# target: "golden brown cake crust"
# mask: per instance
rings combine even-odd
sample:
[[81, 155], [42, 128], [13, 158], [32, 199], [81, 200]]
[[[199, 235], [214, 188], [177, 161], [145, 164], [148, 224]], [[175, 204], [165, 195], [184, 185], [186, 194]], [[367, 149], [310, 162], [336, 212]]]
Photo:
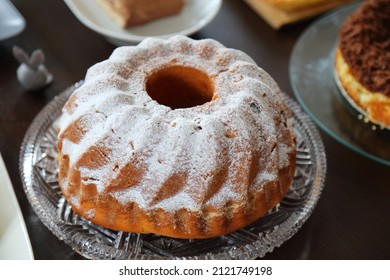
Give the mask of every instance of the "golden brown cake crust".
[[[275, 81], [250, 58], [242, 52], [227, 48], [213, 40], [195, 40], [182, 36], [176, 36], [166, 40], [148, 38], [136, 46], [117, 48], [109, 59], [95, 65], [88, 70], [84, 84], [77, 89], [64, 107], [62, 115], [58, 122], [59, 182], [63, 194], [76, 213], [103, 227], [129, 232], [152, 233], [180, 238], [207, 238], [228, 233], [247, 225], [262, 216], [280, 202], [291, 184], [294, 175], [296, 150], [292, 114], [285, 102]], [[159, 77], [169, 81], [178, 70], [182, 74], [176, 75], [185, 90], [177, 94], [176, 99], [195, 88], [195, 93], [205, 85], [212, 91], [213, 97], [206, 91], [204, 104], [171, 103], [171, 99], [162, 99], [162, 105], [152, 98], [155, 86], [168, 88], [163, 91], [157, 91], [156, 98], [176, 88], [174, 81], [160, 84]]]
[[[143, 209], [136, 203], [121, 204], [109, 194], [101, 196], [98, 196], [94, 186], [83, 185], [75, 186], [63, 191], [65, 197], [69, 198], [79, 192], [83, 193], [84, 198], [80, 205], [73, 204], [72, 200], [68, 200], [75, 213], [97, 224], [110, 229], [128, 232], [143, 233], [154, 233], [165, 236], [177, 238], [194, 239], [209, 238], [232, 232], [245, 226], [253, 222], [265, 214], [274, 207], [281, 201], [291, 185], [291, 178], [293, 175], [293, 167], [282, 169], [280, 173], [281, 178], [285, 178], [283, 183], [274, 183], [264, 187], [268, 189], [261, 194], [252, 196], [247, 200], [245, 205], [238, 206], [233, 203], [225, 205], [221, 216], [221, 209], [210, 207], [204, 207], [201, 211], [197, 212], [184, 208], [174, 212], [167, 211], [161, 208], [151, 211]], [[295, 157], [290, 155], [291, 162], [295, 162]], [[90, 215], [93, 210], [94, 216]]]
[[341, 86], [345, 91], [348, 96], [352, 98], [353, 102], [358, 106], [364, 111], [366, 112], [366, 117], [365, 121], [370, 121], [375, 123], [382, 127], [390, 127], [390, 98], [385, 95], [381, 93], [376, 92], [372, 92], [368, 90], [357, 81], [354, 75], [352, 75], [351, 71], [348, 65], [345, 61], [343, 57], [339, 48], [337, 48], [335, 62], [335, 69], [338, 80], [339, 79]]

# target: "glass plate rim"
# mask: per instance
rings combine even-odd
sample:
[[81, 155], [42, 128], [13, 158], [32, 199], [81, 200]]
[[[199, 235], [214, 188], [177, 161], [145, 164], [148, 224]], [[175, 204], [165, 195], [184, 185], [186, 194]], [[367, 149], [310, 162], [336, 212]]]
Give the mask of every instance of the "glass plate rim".
[[[313, 146], [313, 153], [315, 157], [313, 161], [315, 176], [310, 188], [310, 194], [306, 199], [305, 203], [299, 210], [295, 212], [286, 220], [274, 227], [268, 236], [264, 240], [260, 239], [250, 244], [232, 249], [228, 253], [224, 252], [186, 257], [183, 259], [248, 259], [261, 258], [275, 248], [280, 246], [297, 232], [311, 215], [315, 208], [325, 185], [327, 167], [325, 149], [320, 135], [315, 125], [294, 100], [285, 94], [283, 94], [296, 119], [300, 121], [307, 134], [308, 139]], [[19, 162], [19, 168], [24, 189], [28, 199], [34, 211], [43, 223], [56, 237], [64, 242], [79, 254], [88, 259], [113, 259], [107, 255], [113, 248], [104, 244], [100, 244], [93, 254], [85, 251], [78, 247], [79, 236], [69, 238], [66, 233], [67, 225], [59, 220], [52, 220], [47, 213], [52, 210], [49, 205], [43, 205], [36, 196], [32, 187], [32, 179], [26, 173], [31, 172], [32, 167], [28, 164], [33, 162], [35, 145], [34, 141], [36, 141], [44, 122], [53, 122], [52, 118], [58, 108], [58, 103], [63, 104], [74, 90], [84, 82], [81, 81], [71, 86], [59, 94], [42, 109], [37, 115], [32, 122], [26, 133], [20, 149]], [[151, 256], [144, 254], [140, 254], [126, 259], [171, 259], [173, 258], [160, 257], [155, 255]], [[281, 238], [270, 239], [269, 237], [284, 231], [288, 233]], [[106, 252], [96, 257], [96, 251], [99, 249]], [[127, 254], [125, 251], [118, 250], [119, 256]]]

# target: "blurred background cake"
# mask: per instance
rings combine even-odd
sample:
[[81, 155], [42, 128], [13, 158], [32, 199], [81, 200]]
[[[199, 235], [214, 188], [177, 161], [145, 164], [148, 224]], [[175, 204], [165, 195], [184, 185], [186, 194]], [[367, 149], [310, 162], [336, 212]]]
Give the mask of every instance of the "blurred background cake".
[[269, 25], [275, 29], [278, 29], [286, 25], [321, 14], [322, 13], [351, 1], [352, 0], [245, 0]]
[[347, 19], [339, 31], [339, 41], [336, 52], [335, 65], [336, 76], [342, 89], [366, 114], [367, 120], [380, 125], [382, 127], [390, 127], [390, 0], [371, 0], [364, 3], [350, 16]]
[[97, 0], [103, 9], [119, 23], [121, 27], [125, 28], [136, 25], [142, 24], [161, 18], [171, 16], [177, 14], [181, 11], [184, 4], [184, 0]]

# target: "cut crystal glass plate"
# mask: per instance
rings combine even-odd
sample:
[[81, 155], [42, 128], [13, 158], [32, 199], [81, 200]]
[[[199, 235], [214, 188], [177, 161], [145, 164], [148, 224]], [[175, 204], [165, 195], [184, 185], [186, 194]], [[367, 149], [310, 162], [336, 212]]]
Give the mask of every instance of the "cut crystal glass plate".
[[49, 103], [36, 117], [27, 131], [21, 147], [20, 162], [20, 171], [26, 194], [34, 210], [44, 224], [60, 239], [70, 246], [81, 255], [89, 259], [253, 259], [262, 257], [281, 245], [298, 231], [313, 211], [324, 186], [326, 171], [326, 158], [323, 143], [315, 126], [307, 115], [303, 114], [296, 102], [286, 96], [285, 97], [295, 117], [295, 127], [297, 135], [297, 167], [295, 177], [291, 187], [282, 202], [264, 216], [248, 226], [230, 234], [214, 238], [197, 240], [185, 239], [177, 239], [150, 234], [139, 234], [124, 232], [119, 232], [98, 226], [75, 214], [63, 196], [58, 184], [58, 172], [55, 122], [60, 115], [63, 106], [75, 88], [80, 86], [81, 82], [68, 88]]

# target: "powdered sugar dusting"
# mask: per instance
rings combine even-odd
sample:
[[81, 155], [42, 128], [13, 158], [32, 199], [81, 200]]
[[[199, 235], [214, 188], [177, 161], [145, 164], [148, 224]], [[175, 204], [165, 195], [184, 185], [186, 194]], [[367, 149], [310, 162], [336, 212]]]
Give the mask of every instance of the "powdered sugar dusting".
[[[288, 109], [282, 99], [276, 84], [265, 71], [255, 65], [252, 59], [240, 51], [229, 49], [211, 39], [196, 41], [180, 35], [167, 40], [147, 39], [137, 46], [121, 47], [116, 49], [109, 59], [89, 68], [84, 84], [73, 93], [74, 111], [64, 110], [58, 124], [62, 147], [61, 154], [69, 156], [70, 168], [79, 170], [83, 185], [95, 185], [98, 193], [107, 192], [128, 162], [133, 162], [136, 167], [146, 170], [135, 186], [124, 186], [110, 192], [122, 204], [134, 202], [144, 209], [161, 208], [169, 212], [184, 208], [197, 211], [206, 205], [221, 207], [231, 200], [245, 201], [248, 189], [262, 192], [262, 185], [278, 179], [279, 166], [288, 165], [288, 154], [295, 151], [293, 137], [281, 137], [277, 135], [291, 135], [293, 122], [281, 119], [279, 111], [285, 111], [288, 117]], [[158, 103], [149, 96], [145, 89], [147, 77], [156, 70], [173, 64], [196, 68], [207, 74], [214, 83], [216, 99], [196, 107], [174, 110]], [[255, 153], [262, 154], [257, 164], [261, 169], [251, 182], [237, 182], [238, 173], [250, 174], [251, 168], [242, 165], [254, 158]], [[95, 146], [104, 148], [103, 160], [87, 165], [81, 160], [85, 153]], [[83, 138], [77, 143], [71, 141], [65, 131], [77, 120], [83, 120], [79, 122], [85, 132]], [[156, 196], [167, 181], [176, 179], [179, 174], [183, 184], [167, 194], [163, 200], [158, 200]], [[215, 193], [208, 197], [210, 185], [215, 183], [217, 174], [222, 178]], [[79, 198], [73, 198], [75, 205], [79, 205]]]

